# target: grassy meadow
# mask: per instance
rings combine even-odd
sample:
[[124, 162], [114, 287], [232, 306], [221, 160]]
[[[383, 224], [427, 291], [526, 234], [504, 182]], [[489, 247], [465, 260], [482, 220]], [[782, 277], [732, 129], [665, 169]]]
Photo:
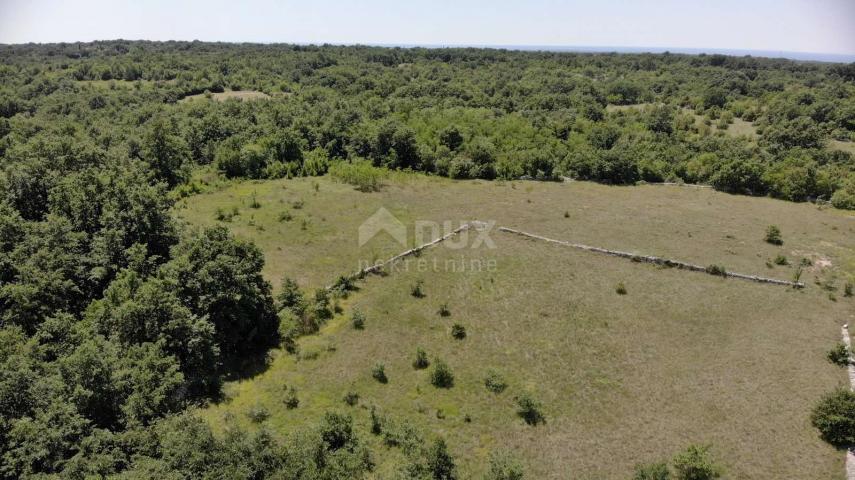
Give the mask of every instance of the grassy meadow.
[[[265, 275], [277, 288], [283, 275], [293, 278], [307, 291], [330, 284], [340, 275], [405, 249], [385, 233], [360, 246], [357, 239], [358, 226], [383, 206], [407, 226], [411, 246], [415, 221], [482, 220], [557, 239], [710, 265], [719, 264], [733, 271], [791, 280], [803, 258], [810, 260], [801, 277], [808, 288], [797, 290], [645, 265], [524, 239], [494, 230], [488, 234], [495, 248], [470, 248], [477, 234], [471, 233], [464, 248], [435, 247], [384, 276], [368, 276], [349, 297], [338, 301], [341, 311], [316, 334], [300, 339], [298, 355], [274, 350], [266, 370], [226, 384], [224, 400], [198, 411], [220, 432], [227, 417], [255, 429], [246, 412], [261, 405], [271, 413], [263, 425], [282, 435], [315, 421], [327, 410], [348, 411], [379, 457], [373, 478], [393, 478], [400, 452], [370, 433], [369, 407], [397, 422], [408, 422], [428, 438], [445, 438], [464, 478], [480, 478], [492, 450], [512, 451], [525, 465], [528, 478], [629, 479], [636, 464], [665, 460], [692, 443], [708, 444], [730, 478], [843, 478], [843, 453], [822, 442], [808, 420], [810, 409], [821, 394], [846, 381], [845, 372], [827, 361], [824, 354], [839, 338], [839, 324], [855, 321], [855, 300], [843, 295], [843, 283], [855, 273], [855, 219], [850, 213], [769, 199], [727, 195], [707, 189], [657, 186], [613, 187], [584, 182], [553, 183], [459, 181], [395, 173], [379, 191], [366, 193], [324, 177], [286, 180], [226, 182], [179, 201], [174, 214], [193, 225], [226, 224], [238, 237], [252, 240], [265, 252]], [[429, 381], [430, 368], [416, 371], [412, 365], [417, 347], [448, 364], [455, 376], [452, 389], [436, 389]], [[542, 402], [547, 423], [529, 427], [515, 413], [514, 397], [525, 392]], [[490, 369], [499, 372], [508, 384], [498, 395], [485, 389], [484, 379]], [[764, 243], [764, 231], [771, 223], [782, 229], [783, 246]], [[284, 405], [285, 386], [296, 388], [300, 402], [294, 410]], [[349, 318], [356, 308], [367, 316], [364, 330], [352, 329]], [[384, 364], [389, 383], [379, 384], [370, 374], [376, 363]], [[466, 327], [466, 339], [454, 339], [449, 331], [455, 322]], [[348, 391], [360, 395], [355, 407], [342, 401]], [[423, 298], [411, 296], [411, 286], [423, 281]], [[776, 265], [775, 257], [786, 256], [787, 265]], [[627, 294], [616, 293], [617, 284], [624, 284]], [[448, 316], [437, 313], [446, 304]]]

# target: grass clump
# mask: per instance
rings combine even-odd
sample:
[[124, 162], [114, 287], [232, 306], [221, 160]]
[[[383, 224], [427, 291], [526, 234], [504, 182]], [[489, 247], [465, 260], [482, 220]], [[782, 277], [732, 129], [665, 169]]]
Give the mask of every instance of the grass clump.
[[437, 312], [439, 316], [443, 317], [447, 317], [451, 315], [449, 308], [447, 303], [442, 303], [444, 304], [441, 304]]
[[452, 337], [458, 340], [462, 340], [466, 338], [467, 334], [464, 326], [458, 323], [454, 323], [451, 328], [451, 333]]
[[265, 421], [270, 417], [270, 413], [267, 408], [260, 404], [256, 404], [249, 409], [246, 415], [253, 423], [261, 423]]
[[852, 297], [853, 295], [853, 286], [853, 282], [849, 281], [847, 281], [844, 286], [844, 297]]
[[300, 401], [297, 395], [297, 388], [292, 387], [286, 390], [286, 394], [283, 400], [285, 407], [290, 410], [295, 409], [299, 406]]
[[239, 216], [239, 210], [237, 207], [233, 207], [230, 211], [225, 210], [221, 208], [217, 208], [215, 215], [216, 220], [226, 222], [231, 222], [235, 216]]
[[515, 398], [517, 405], [517, 415], [523, 419], [528, 425], [535, 426], [541, 423], [545, 423], [545, 417], [542, 411], [542, 404], [526, 392]]
[[365, 314], [358, 310], [354, 310], [353, 312], [351, 321], [353, 329], [358, 330], [363, 330], [365, 326], [365, 318], [366, 320]]
[[767, 243], [778, 246], [783, 245], [783, 241], [780, 230], [777, 226], [773, 225], [769, 225], [766, 230], [764, 239]]
[[293, 216], [290, 211], [285, 210], [285, 211], [280, 212], [278, 216], [278, 221], [281, 222], [289, 222], [293, 220]]
[[849, 358], [850, 356], [849, 350], [845, 344], [839, 341], [833, 348], [828, 351], [826, 357], [830, 362], [840, 366], [848, 366], [850, 362]]
[[383, 363], [378, 363], [372, 368], [372, 372], [371, 374], [374, 379], [380, 383], [384, 384], [388, 383], [388, 378], [385, 372], [385, 367]]
[[425, 295], [423, 291], [423, 280], [417, 280], [410, 288], [410, 293], [412, 297], [419, 298], [423, 298]]
[[454, 384], [454, 376], [451, 370], [445, 362], [437, 358], [434, 363], [434, 367], [431, 373], [431, 384], [438, 388], [452, 388]]
[[257, 209], [261, 208], [261, 204], [257, 199], [256, 195], [254, 194], [253, 193], [250, 200], [249, 207], [253, 209]]
[[503, 376], [499, 372], [495, 370], [489, 369], [485, 377], [485, 386], [487, 389], [489, 391], [496, 394], [502, 393], [507, 387], [507, 383]]
[[418, 370], [427, 368], [430, 363], [427, 356], [426, 352], [421, 348], [417, 348], [415, 358], [413, 362], [413, 368]]
[[625, 295], [627, 294], [627, 290], [623, 282], [619, 282], [616, 286], [615, 289], [616, 293], [620, 295]]
[[706, 273], [713, 275], [725, 277], [727, 276], [727, 272], [725, 267], [721, 265], [712, 264], [705, 268]]
[[777, 265], [784, 266], [789, 265], [788, 259], [783, 255], [780, 254], [775, 257], [774, 262]]
[[659, 463], [655, 463], [636, 466], [632, 480], [669, 480], [671, 477], [667, 462], [661, 462]]
[[350, 406], [354, 406], [358, 404], [359, 400], [359, 393], [352, 391], [348, 391], [343, 398], [344, 403]]

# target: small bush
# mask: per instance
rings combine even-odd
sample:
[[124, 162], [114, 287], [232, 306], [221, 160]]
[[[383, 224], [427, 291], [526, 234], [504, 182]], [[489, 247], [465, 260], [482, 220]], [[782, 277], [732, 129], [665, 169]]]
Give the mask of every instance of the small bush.
[[570, 216], [570, 215], [569, 211], [565, 211], [564, 214], [564, 218], [569, 218]]
[[720, 467], [714, 463], [709, 453], [709, 447], [705, 446], [691, 445], [683, 452], [677, 455], [673, 460], [673, 464], [677, 480], [712, 480], [721, 477], [722, 472]]
[[278, 216], [278, 221], [281, 222], [289, 222], [293, 219], [293, 215], [289, 211], [285, 210], [285, 211], [280, 212]]
[[484, 480], [522, 480], [524, 477], [524, 471], [522, 466], [518, 460], [506, 452], [491, 452], [489, 459], [489, 465], [488, 470], [484, 477]]
[[420, 369], [424, 369], [428, 367], [430, 363], [427, 356], [426, 352], [421, 348], [417, 348], [416, 352], [416, 356], [413, 362], [413, 368], [418, 370]]
[[291, 205], [293, 209], [297, 210], [302, 209], [305, 203], [302, 199], [300, 199], [292, 201]]
[[438, 314], [442, 317], [447, 317], [451, 315], [451, 313], [448, 307], [448, 303], [445, 303], [441, 304], [438, 310]]
[[783, 244], [783, 241], [780, 230], [777, 226], [773, 225], [769, 225], [766, 230], [764, 239], [768, 243], [779, 246]]
[[434, 362], [434, 367], [431, 373], [431, 384], [438, 388], [451, 388], [454, 384], [454, 376], [447, 364], [441, 360], [437, 359]]
[[410, 293], [413, 297], [418, 298], [422, 298], [425, 296], [422, 288], [423, 286], [423, 280], [419, 280], [410, 287]]
[[853, 295], [853, 286], [853, 282], [847, 281], [844, 286], [844, 297], [852, 297]]
[[823, 439], [833, 445], [838, 446], [850, 446], [855, 445], [855, 393], [846, 388], [840, 388], [822, 397], [811, 413], [811, 424], [819, 430]]
[[542, 412], [542, 405], [526, 392], [515, 398], [517, 405], [517, 415], [519, 416], [529, 425], [535, 426], [541, 423], [545, 423], [545, 418]]
[[842, 366], [848, 366], [850, 361], [849, 358], [849, 350], [844, 343], [838, 342], [827, 354], [827, 359], [831, 362], [837, 365]]
[[451, 328], [451, 333], [452, 337], [458, 340], [466, 339], [466, 332], [465, 327], [458, 323], [454, 323]]
[[668, 466], [666, 462], [662, 462], [660, 463], [656, 463], [636, 466], [634, 474], [632, 478], [634, 480], [670, 480], [670, 474]]
[[371, 433], [375, 435], [379, 435], [382, 431], [382, 420], [376, 412], [376, 407], [372, 405], [370, 412], [371, 429]]
[[720, 265], [711, 264], [704, 270], [709, 274], [719, 276], [726, 277], [727, 273], [724, 266]]
[[341, 162], [336, 162], [330, 165], [328, 172], [333, 180], [349, 184], [355, 186], [357, 190], [364, 192], [379, 191], [382, 185], [382, 180], [388, 175], [388, 171], [384, 169], [375, 167], [366, 161], [358, 161], [353, 163]]
[[283, 401], [287, 409], [295, 409], [298, 407], [300, 402], [298, 398], [296, 388], [292, 387], [286, 392], [285, 397]]
[[789, 263], [786, 257], [786, 256], [780, 254], [775, 257], [774, 262], [777, 265], [784, 266], [789, 265]]
[[623, 282], [619, 282], [616, 286], [615, 289], [616, 293], [620, 295], [625, 295], [627, 294], [627, 290]]
[[455, 464], [453, 458], [448, 451], [445, 442], [441, 439], [437, 439], [428, 452], [426, 465], [429, 477], [438, 480], [455, 480], [458, 478]]
[[498, 394], [502, 392], [507, 388], [507, 384], [504, 378], [500, 373], [492, 369], [488, 370], [485, 379], [485, 385], [487, 389], [491, 392]]
[[359, 394], [353, 391], [349, 391], [344, 395], [343, 400], [348, 406], [354, 406], [358, 404], [359, 400]]
[[372, 369], [372, 377], [380, 383], [384, 384], [388, 383], [388, 378], [385, 372], [385, 366], [381, 363], [377, 363]]
[[354, 329], [359, 330], [363, 330], [365, 325], [365, 315], [359, 310], [354, 310], [352, 316], [351, 322]]
[[262, 405], [257, 404], [250, 408], [246, 415], [254, 423], [261, 423], [267, 420], [270, 416], [268, 409]]
[[250, 201], [249, 207], [253, 209], [259, 209], [261, 206], [260, 202], [256, 198], [255, 194], [253, 194]]

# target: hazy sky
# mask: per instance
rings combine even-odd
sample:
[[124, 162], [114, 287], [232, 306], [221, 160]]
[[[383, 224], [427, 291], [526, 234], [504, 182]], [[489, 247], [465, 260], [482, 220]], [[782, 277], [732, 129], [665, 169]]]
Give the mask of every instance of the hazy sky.
[[419, 2], [403, 0], [249, 0], [0, 0], [0, 43], [83, 41], [98, 39], [204, 40], [265, 42], [478, 45], [544, 45], [715, 48], [855, 54], [855, 0], [598, 0], [594, 1], [552, 0], [436, 0]]

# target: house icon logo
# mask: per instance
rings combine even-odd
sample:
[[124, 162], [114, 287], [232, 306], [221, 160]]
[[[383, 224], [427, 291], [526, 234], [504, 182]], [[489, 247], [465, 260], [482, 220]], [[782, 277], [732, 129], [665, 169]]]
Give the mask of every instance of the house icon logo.
[[375, 213], [361, 224], [358, 229], [358, 240], [360, 248], [381, 232], [385, 232], [404, 247], [407, 247], [407, 231], [406, 226], [384, 207], [380, 207]]

